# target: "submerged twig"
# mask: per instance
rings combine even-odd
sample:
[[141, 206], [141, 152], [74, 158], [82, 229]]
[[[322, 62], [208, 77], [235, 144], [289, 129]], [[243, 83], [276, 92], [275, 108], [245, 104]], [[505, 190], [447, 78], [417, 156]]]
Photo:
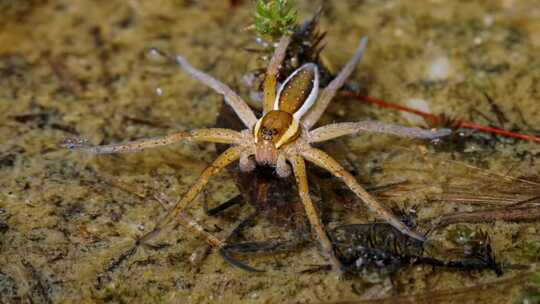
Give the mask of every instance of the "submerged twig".
[[424, 222], [428, 222], [431, 227], [435, 228], [435, 227], [439, 228], [457, 223], [474, 223], [491, 222], [499, 220], [514, 222], [517, 221], [536, 221], [540, 220], [540, 208], [536, 205], [531, 207], [509, 208], [504, 207], [500, 208], [492, 208], [469, 212], [454, 212], [434, 218], [424, 220]]
[[431, 200], [446, 203], [454, 203], [462, 205], [488, 206], [484, 209], [462, 212], [454, 212], [423, 220], [433, 228], [442, 227], [456, 223], [474, 223], [491, 222], [499, 220], [512, 222], [525, 221], [540, 221], [540, 185], [535, 177], [526, 178], [516, 177], [484, 169], [465, 163], [453, 160], [445, 160], [444, 162], [463, 166], [474, 171], [476, 183], [472, 184], [467, 181], [463, 184], [456, 184], [448, 186], [439, 198]]

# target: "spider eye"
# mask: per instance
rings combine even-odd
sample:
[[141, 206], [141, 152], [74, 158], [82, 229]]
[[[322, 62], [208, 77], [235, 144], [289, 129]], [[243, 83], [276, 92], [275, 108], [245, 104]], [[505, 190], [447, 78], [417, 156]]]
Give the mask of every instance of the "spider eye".
[[298, 127], [298, 123], [291, 114], [283, 111], [278, 111], [274, 110], [267, 113], [261, 119], [255, 128], [257, 140], [268, 140], [273, 142], [276, 146], [276, 148], [295, 139], [300, 133]]
[[262, 127], [260, 131], [263, 138], [269, 140], [271, 140], [273, 136], [277, 134], [278, 132], [276, 129], [272, 128]]

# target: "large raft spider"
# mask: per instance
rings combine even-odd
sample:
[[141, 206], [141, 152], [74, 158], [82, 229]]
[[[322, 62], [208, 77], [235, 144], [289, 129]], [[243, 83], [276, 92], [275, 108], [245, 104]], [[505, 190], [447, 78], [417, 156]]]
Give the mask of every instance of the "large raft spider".
[[252, 110], [240, 96], [227, 86], [209, 75], [191, 66], [183, 56], [175, 56], [176, 63], [188, 74], [224, 96], [226, 102], [234, 111], [246, 127], [242, 132], [221, 128], [212, 128], [178, 132], [158, 138], [144, 139], [132, 142], [97, 146], [90, 146], [74, 143], [66, 145], [71, 149], [97, 154], [132, 152], [150, 148], [163, 146], [187, 140], [230, 144], [231, 146], [218, 156], [212, 164], [205, 169], [195, 183], [176, 203], [162, 219], [158, 221], [153, 230], [143, 236], [139, 241], [143, 241], [161, 230], [175, 219], [180, 221], [185, 225], [200, 232], [207, 242], [219, 247], [225, 246], [224, 242], [207, 234], [193, 221], [187, 219], [184, 212], [213, 176], [220, 172], [228, 165], [238, 160], [240, 168], [244, 172], [254, 170], [256, 166], [270, 166], [275, 168], [277, 176], [286, 177], [293, 172], [297, 183], [300, 197], [309, 221], [317, 236], [324, 252], [330, 260], [335, 270], [342, 273], [343, 267], [333, 248], [309, 193], [305, 159], [328, 171], [341, 180], [374, 212], [401, 232], [419, 240], [425, 240], [424, 236], [414, 232], [378, 202], [335, 160], [323, 151], [312, 146], [313, 144], [364, 131], [390, 134], [409, 138], [432, 139], [448, 135], [451, 131], [446, 129], [430, 130], [406, 127], [373, 121], [335, 123], [312, 129], [326, 109], [330, 102], [360, 61], [367, 43], [367, 37], [361, 39], [359, 46], [352, 57], [333, 80], [319, 94], [319, 76], [317, 64], [311, 63], [304, 64], [289, 76], [279, 88], [277, 81], [280, 67], [291, 39], [288, 35], [280, 39], [268, 66], [263, 86], [264, 96], [262, 117], [258, 119]]

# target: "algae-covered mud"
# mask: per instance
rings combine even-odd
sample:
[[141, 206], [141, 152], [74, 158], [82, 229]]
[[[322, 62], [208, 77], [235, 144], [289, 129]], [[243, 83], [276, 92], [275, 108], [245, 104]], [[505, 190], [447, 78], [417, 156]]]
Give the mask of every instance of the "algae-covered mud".
[[[427, 266], [406, 267], [391, 275], [364, 275], [340, 277], [320, 265], [329, 264], [315, 240], [287, 252], [237, 255], [239, 259], [267, 272], [253, 274], [231, 266], [192, 231], [179, 226], [169, 227], [132, 253], [128, 249], [163, 215], [168, 202], [182, 195], [217, 154], [215, 145], [190, 142], [129, 154], [94, 156], [62, 149], [59, 145], [65, 138], [82, 137], [92, 144], [121, 142], [214, 125], [221, 106], [222, 98], [163, 59], [148, 54], [151, 47], [186, 57], [192, 65], [220, 79], [247, 98], [251, 94], [244, 84], [247, 73], [265, 66], [260, 54], [245, 50], [258, 47], [254, 33], [245, 29], [253, 22], [254, 7], [252, 1], [114, 1], [0, 1], [0, 303], [393, 303], [535, 303], [540, 296], [540, 279], [537, 268], [540, 254], [540, 144], [476, 134], [434, 144], [384, 135], [366, 134], [335, 140], [321, 146], [342, 163], [385, 205], [417, 214], [417, 230], [429, 235], [429, 253], [443, 259], [464, 248], [477, 235], [487, 233], [494, 258], [503, 270], [501, 277], [489, 270], [458, 270]], [[365, 56], [350, 80], [364, 94], [454, 118], [536, 135], [540, 129], [540, 10], [537, 0], [449, 1], [338, 1], [296, 1], [300, 20], [310, 18], [322, 4], [321, 29], [327, 32], [323, 57], [336, 71], [353, 53], [362, 35], [371, 38]], [[188, 212], [210, 232], [222, 238], [253, 209], [247, 204], [234, 207], [218, 216], [207, 216], [202, 205], [215, 206], [240, 194], [231, 175], [225, 172], [213, 179]], [[424, 120], [341, 96], [334, 101], [321, 122], [371, 120], [427, 127]], [[371, 223], [378, 220], [336, 180], [324, 179], [338, 190], [322, 201], [328, 228], [354, 223]], [[291, 230], [260, 218], [238, 238], [245, 241], [291, 238]]]

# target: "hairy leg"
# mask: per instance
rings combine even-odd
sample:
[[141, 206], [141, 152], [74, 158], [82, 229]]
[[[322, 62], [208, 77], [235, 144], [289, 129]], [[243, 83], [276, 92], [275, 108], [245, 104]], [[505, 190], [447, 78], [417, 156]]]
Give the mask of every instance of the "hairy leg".
[[279, 68], [286, 54], [287, 48], [291, 40], [290, 36], [284, 36], [280, 39], [279, 43], [274, 52], [274, 54], [268, 66], [264, 82], [264, 93], [263, 112], [266, 113], [273, 109], [274, 103], [276, 96], [277, 79], [279, 71]]
[[345, 82], [361, 59], [368, 41], [367, 37], [363, 37], [360, 42], [359, 46], [352, 57], [340, 72], [320, 94], [317, 101], [311, 110], [302, 119], [303, 123], [307, 130], [311, 129], [320, 118], [335, 95], [337, 91]]
[[238, 144], [242, 142], [242, 136], [240, 132], [235, 131], [228, 129], [223, 129], [216, 128], [212, 129], [200, 129], [189, 131], [184, 131], [175, 133], [161, 137], [143, 139], [131, 142], [98, 146], [87, 146], [82, 142], [77, 142], [69, 141], [62, 144], [62, 147], [72, 150], [77, 150], [93, 154], [107, 154], [120, 153], [135, 152], [150, 148], [158, 147], [168, 145], [179, 142], [183, 140], [189, 140], [221, 143], [234, 144]]
[[330, 260], [335, 270], [339, 272], [343, 271], [342, 265], [336, 255], [332, 244], [328, 237], [328, 236], [323, 227], [323, 225], [315, 207], [310, 197], [305, 165], [304, 159], [299, 155], [295, 155], [290, 157], [289, 157], [298, 186], [299, 194], [303, 204], [310, 223], [314, 229], [318, 237], [323, 250]]
[[245, 101], [236, 93], [226, 85], [209, 75], [191, 66], [183, 56], [176, 56], [176, 61], [179, 66], [191, 76], [203, 83], [225, 97], [225, 101], [230, 105], [238, 116], [246, 126], [250, 129], [254, 126], [257, 120], [255, 115]]
[[310, 148], [305, 150], [301, 153], [307, 160], [327, 170], [337, 177], [343, 180], [348, 187], [360, 198], [368, 205], [369, 209], [375, 212], [393, 226], [401, 232], [418, 240], [424, 241], [425, 237], [413, 231], [386, 209], [378, 202], [357, 182], [355, 178], [340, 165], [337, 161], [321, 150], [314, 148]]
[[[181, 199], [177, 201], [172, 209], [161, 219], [157, 223], [154, 229], [140, 239], [144, 241], [156, 234], [164, 227], [175, 219], [179, 219], [183, 224], [196, 230], [198, 230], [197, 225], [184, 215], [183, 212], [208, 183], [210, 178], [223, 170], [226, 166], [239, 159], [244, 148], [235, 146], [229, 148], [220, 155], [217, 158], [213, 163], [204, 170], [198, 179], [184, 195]], [[215, 240], [207, 240], [210, 244]]]
[[[142, 241], [143, 241], [147, 238], [149, 234], [147, 234], [138, 239], [121, 254], [110, 261], [104, 272], [98, 275], [98, 283], [101, 285], [111, 280], [110, 274], [123, 265], [129, 258], [135, 254]], [[181, 220], [182, 224], [194, 229], [197, 234], [210, 245], [217, 247], [224, 247], [224, 242], [205, 230], [202, 226], [188, 216], [182, 215]], [[133, 186], [125, 184], [119, 184], [111, 180], [107, 177], [105, 180], [113, 186], [118, 188], [141, 199], [145, 200], [149, 198], [153, 198], [160, 203], [161, 206], [165, 208], [170, 205], [167, 198], [163, 194], [154, 193], [149, 196], [139, 193]]]
[[362, 131], [380, 133], [390, 134], [402, 137], [425, 139], [434, 139], [450, 135], [452, 131], [449, 129], [425, 129], [410, 127], [406, 127], [398, 125], [373, 121], [364, 121], [360, 122], [354, 122], [338, 123], [326, 125], [309, 132], [309, 142], [312, 143], [325, 141], [346, 135], [353, 135]]
[[[220, 247], [224, 245], [224, 242], [219, 239], [215, 236], [207, 231], [204, 227], [195, 220], [186, 214], [180, 213], [177, 218], [183, 225], [191, 229], [196, 233], [207, 243], [212, 246], [216, 247]], [[153, 198], [157, 201], [163, 206], [168, 206], [172, 205], [172, 201], [163, 194], [158, 194], [154, 193]], [[155, 232], [150, 232], [138, 240], [138, 244], [139, 242], [147, 240], [149, 234], [154, 235]]]

